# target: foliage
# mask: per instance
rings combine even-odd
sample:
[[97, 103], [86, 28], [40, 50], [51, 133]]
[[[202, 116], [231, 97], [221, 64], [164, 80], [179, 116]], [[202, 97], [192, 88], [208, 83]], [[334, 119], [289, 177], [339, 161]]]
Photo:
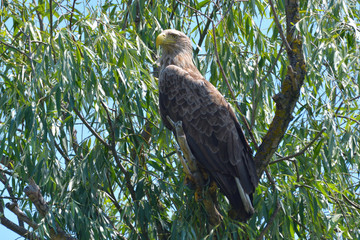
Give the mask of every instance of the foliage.
[[[162, 29], [176, 28], [188, 34], [200, 50], [196, 50], [195, 61], [202, 73], [234, 104], [240, 102], [237, 114], [246, 118], [256, 142], [250, 142], [254, 151], [269, 128], [275, 112], [275, 103], [271, 97], [277, 94], [288, 71], [289, 59], [271, 8], [262, 1], [132, 1], [105, 2], [33, 1], [15, 1], [2, 1], [0, 20], [0, 112], [1, 210], [6, 202], [17, 202], [19, 208], [39, 227], [35, 230], [25, 224], [25, 228], [48, 240], [53, 229], [57, 226], [78, 239], [212, 239], [215, 234], [221, 239], [245, 237], [264, 239], [305, 239], [360, 238], [358, 223], [360, 212], [359, 150], [360, 132], [359, 100], [360, 96], [360, 20], [359, 3], [350, 0], [326, 1], [300, 1], [300, 19], [295, 26], [302, 39], [306, 70], [306, 78], [290, 124], [268, 168], [268, 174], [262, 176], [254, 201], [256, 213], [247, 224], [236, 223], [227, 217], [228, 203], [219, 193], [219, 207], [225, 218], [223, 224], [211, 231], [202, 204], [194, 200], [193, 190], [184, 184], [184, 174], [174, 149], [174, 138], [162, 125], [158, 114], [156, 51], [154, 44], [156, 36]], [[51, 209], [43, 220], [31, 201], [22, 193], [31, 178], [35, 180]], [[280, 22], [286, 30], [286, 7], [283, 1], [277, 1], [275, 7]], [[232, 97], [221, 73], [220, 62], [236, 96]], [[4, 225], [5, 213], [0, 220]], [[216, 50], [219, 56], [219, 64], [215, 54]]]

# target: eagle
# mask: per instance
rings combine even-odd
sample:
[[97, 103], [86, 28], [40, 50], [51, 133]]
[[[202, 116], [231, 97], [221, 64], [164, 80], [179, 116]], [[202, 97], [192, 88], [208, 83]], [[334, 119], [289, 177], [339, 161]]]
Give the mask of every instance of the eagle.
[[232, 217], [242, 221], [248, 220], [254, 212], [252, 203], [253, 195], [258, 183], [258, 179], [250, 147], [244, 136], [242, 129], [230, 105], [215, 87], [203, 77], [193, 62], [193, 52], [190, 38], [180, 31], [172, 29], [168, 29], [161, 32], [156, 39], [156, 46], [162, 48], [162, 54], [159, 60], [160, 67], [159, 80], [159, 105], [161, 118], [165, 126], [175, 133], [174, 129], [168, 118], [175, 122], [181, 121], [188, 145], [199, 167], [207, 172], [211, 180], [215, 181], [220, 190], [227, 198], [231, 206]]

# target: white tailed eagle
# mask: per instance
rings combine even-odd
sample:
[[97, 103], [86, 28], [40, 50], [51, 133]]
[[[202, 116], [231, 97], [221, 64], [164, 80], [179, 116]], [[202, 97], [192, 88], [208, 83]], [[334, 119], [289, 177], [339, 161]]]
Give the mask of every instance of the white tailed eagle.
[[215, 181], [223, 194], [228, 198], [236, 219], [244, 221], [250, 218], [253, 213], [252, 196], [258, 183], [258, 179], [251, 151], [236, 117], [230, 105], [216, 88], [202, 76], [194, 64], [192, 58], [192, 45], [190, 39], [183, 33], [177, 30], [169, 29], [163, 31], [156, 39], [156, 45], [162, 47], [162, 55], [160, 59], [159, 96], [160, 113], [165, 126], [174, 132], [172, 125], [167, 121], [167, 116], [175, 122], [182, 121], [183, 129], [190, 149], [200, 167], [208, 172], [211, 179]]

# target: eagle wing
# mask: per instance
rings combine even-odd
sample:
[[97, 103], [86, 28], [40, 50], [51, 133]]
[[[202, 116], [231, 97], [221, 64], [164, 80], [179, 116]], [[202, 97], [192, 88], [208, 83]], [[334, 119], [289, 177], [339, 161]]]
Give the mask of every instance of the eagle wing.
[[173, 131], [171, 124], [167, 120], [166, 116], [169, 116], [174, 122], [178, 121], [182, 121], [184, 131], [187, 138], [188, 144], [193, 154], [200, 165], [209, 172], [210, 176], [216, 181], [220, 189], [227, 197], [232, 205], [238, 208], [242, 208], [241, 201], [236, 185], [234, 177], [238, 177], [245, 192], [251, 196], [257, 186], [258, 180], [250, 148], [244, 136], [240, 126], [231, 107], [217, 89], [209, 82], [204, 79], [197, 69], [187, 71], [174, 65], [168, 65], [161, 73], [159, 79], [159, 98], [160, 112], [163, 121], [166, 127]]

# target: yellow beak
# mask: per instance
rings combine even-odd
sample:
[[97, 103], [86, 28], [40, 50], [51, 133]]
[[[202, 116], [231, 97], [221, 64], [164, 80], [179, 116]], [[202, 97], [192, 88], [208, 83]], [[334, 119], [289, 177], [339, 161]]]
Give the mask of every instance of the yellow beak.
[[157, 48], [164, 43], [166, 38], [166, 34], [164, 33], [162, 33], [158, 35], [156, 39], [156, 46]]

